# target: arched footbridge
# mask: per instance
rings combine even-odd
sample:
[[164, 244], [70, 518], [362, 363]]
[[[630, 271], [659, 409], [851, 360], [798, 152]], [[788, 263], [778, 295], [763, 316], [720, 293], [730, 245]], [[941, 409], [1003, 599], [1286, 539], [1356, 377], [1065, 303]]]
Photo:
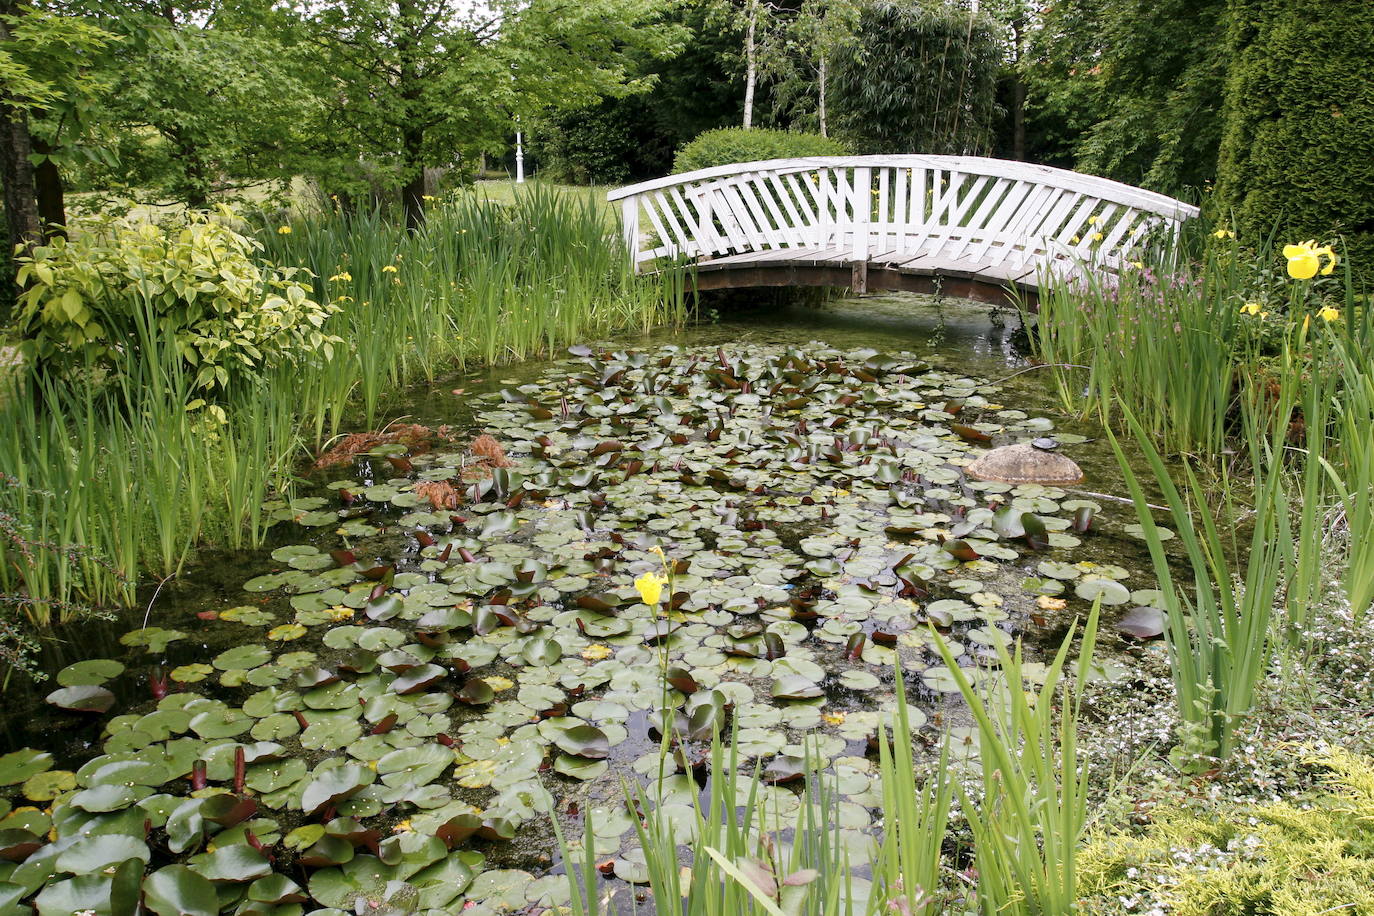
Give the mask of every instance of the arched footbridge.
[[625, 239], [637, 270], [651, 270], [673, 259], [693, 262], [696, 289], [796, 286], [848, 287], [860, 294], [876, 289], [932, 291], [995, 302], [1034, 297], [1042, 279], [1051, 284], [1075, 280], [1087, 271], [1116, 272], [1142, 259], [1147, 248], [1177, 234], [1183, 222], [1197, 215], [1199, 209], [1178, 200], [1114, 181], [1047, 166], [981, 157], [922, 155], [893, 155], [784, 159], [725, 165], [662, 178], [611, 191], [607, 199], [621, 202]]

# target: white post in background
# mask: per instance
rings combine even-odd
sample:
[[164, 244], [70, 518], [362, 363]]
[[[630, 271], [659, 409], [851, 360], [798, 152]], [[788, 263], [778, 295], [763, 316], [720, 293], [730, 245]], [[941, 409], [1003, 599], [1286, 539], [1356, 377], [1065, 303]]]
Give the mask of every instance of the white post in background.
[[516, 183], [524, 183], [523, 135], [521, 131], [517, 129], [516, 140]]

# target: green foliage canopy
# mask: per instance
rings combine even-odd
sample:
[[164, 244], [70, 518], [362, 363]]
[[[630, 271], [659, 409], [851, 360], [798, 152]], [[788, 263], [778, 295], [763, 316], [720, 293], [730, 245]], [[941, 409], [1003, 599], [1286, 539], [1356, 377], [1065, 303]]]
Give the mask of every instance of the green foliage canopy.
[[1374, 82], [1369, 79], [1369, 62], [1374, 59], [1374, 4], [1359, 2], [1325, 4], [1271, 0], [1230, 0], [1232, 65], [1226, 91], [1226, 129], [1220, 153], [1218, 202], [1232, 214], [1241, 237], [1255, 244], [1277, 230], [1279, 244], [1341, 233], [1355, 268], [1366, 273], [1374, 263]]
[[853, 40], [845, 42], [834, 60], [834, 129], [860, 153], [900, 153], [963, 154], [982, 153], [990, 150], [996, 109], [996, 82], [1002, 56], [1001, 28], [991, 19], [974, 11], [928, 0], [865, 0], [858, 6]]

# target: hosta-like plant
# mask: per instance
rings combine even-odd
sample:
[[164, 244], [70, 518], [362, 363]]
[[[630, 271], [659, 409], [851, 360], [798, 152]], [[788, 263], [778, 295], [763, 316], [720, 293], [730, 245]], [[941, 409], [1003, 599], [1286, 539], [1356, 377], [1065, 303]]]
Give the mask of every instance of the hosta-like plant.
[[19, 261], [17, 282], [25, 291], [19, 297], [17, 324], [26, 341], [26, 355], [40, 366], [93, 363], [114, 366], [147, 350], [149, 338], [172, 346], [194, 375], [195, 387], [206, 391], [226, 390], [237, 376], [256, 376], [273, 367], [331, 355], [340, 338], [323, 331], [324, 322], [339, 307], [317, 302], [295, 268], [279, 268], [257, 260], [258, 243], [236, 232], [226, 222], [233, 214], [226, 210], [217, 214], [191, 213], [167, 225], [122, 218], [99, 222], [69, 241], [59, 236]]

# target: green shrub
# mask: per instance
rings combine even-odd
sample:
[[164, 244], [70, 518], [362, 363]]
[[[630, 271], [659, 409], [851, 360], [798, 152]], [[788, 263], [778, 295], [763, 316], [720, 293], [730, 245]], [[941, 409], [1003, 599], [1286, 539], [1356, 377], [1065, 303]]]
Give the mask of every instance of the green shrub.
[[1343, 235], [1354, 269], [1368, 275], [1374, 262], [1374, 97], [1368, 77], [1368, 62], [1374, 55], [1374, 3], [1319, 4], [1313, 0], [1233, 0], [1231, 32], [1232, 65], [1227, 88], [1225, 126], [1220, 157], [1218, 195], [1220, 205], [1234, 215], [1237, 230], [1248, 244], [1261, 244], [1277, 229], [1277, 244]]
[[1133, 901], [1131, 912], [1164, 911], [1183, 916], [1250, 916], [1257, 913], [1290, 916], [1374, 912], [1374, 761], [1336, 747], [1311, 753], [1307, 762], [1327, 772], [1326, 786], [1306, 799], [1248, 806], [1201, 816], [1180, 810], [1160, 812], [1140, 835], [1120, 833], [1097, 835], [1080, 854], [1080, 911], [1091, 914], [1120, 914], [1126, 901]]
[[168, 226], [125, 219], [100, 222], [70, 241], [58, 237], [18, 261], [17, 282], [26, 287], [18, 302], [17, 326], [25, 339], [25, 355], [40, 369], [90, 364], [108, 366], [133, 355], [144, 335], [153, 334], [162, 342], [174, 345], [181, 359], [195, 372], [195, 386], [208, 392], [226, 389], [236, 376], [257, 376], [267, 369], [313, 357], [318, 352], [329, 358], [340, 339], [321, 330], [326, 318], [339, 308], [311, 300], [312, 287], [296, 279], [298, 270], [273, 267], [255, 259], [258, 244], [206, 213], [192, 213]]
[[843, 155], [848, 152], [846, 146], [837, 140], [814, 134], [767, 129], [723, 128], [704, 132], [685, 145], [677, 152], [674, 163], [675, 174], [710, 167], [735, 163], [785, 158]]

